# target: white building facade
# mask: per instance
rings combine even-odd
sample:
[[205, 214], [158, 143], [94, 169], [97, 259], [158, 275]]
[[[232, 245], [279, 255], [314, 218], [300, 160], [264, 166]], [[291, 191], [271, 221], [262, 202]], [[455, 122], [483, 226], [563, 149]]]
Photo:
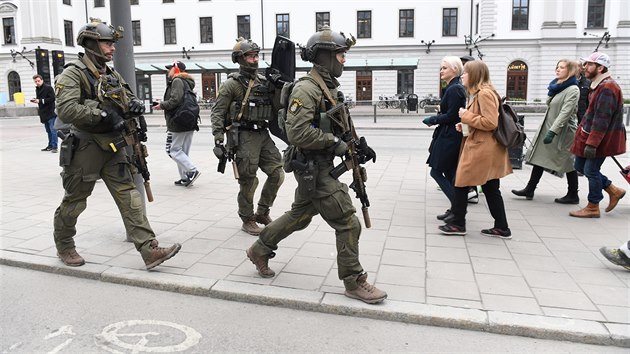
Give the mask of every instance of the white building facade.
[[[630, 98], [630, 7], [627, 0], [447, 0], [385, 1], [363, 0], [332, 1], [324, 0], [314, 2], [267, 0], [0, 0], [0, 16], [4, 28], [0, 46], [0, 104], [13, 101], [15, 92], [23, 92], [27, 98], [34, 96], [33, 74], [48, 72], [52, 81], [61, 70], [60, 63], [72, 61], [82, 49], [75, 42], [79, 30], [92, 16], [110, 22], [110, 6], [131, 6], [132, 28], [125, 28], [125, 36], [132, 36], [138, 91], [143, 98], [161, 97], [166, 85], [164, 65], [177, 60], [184, 62], [197, 81], [196, 91], [203, 97], [211, 99], [228, 72], [238, 69], [230, 60], [231, 50], [238, 36], [249, 37], [261, 47], [261, 67], [268, 66], [276, 34], [281, 34], [303, 45], [319, 26], [327, 24], [334, 30], [354, 35], [358, 41], [348, 54], [346, 70], [340, 80], [342, 91], [360, 101], [376, 100], [380, 97], [412, 92], [420, 96], [439, 93], [439, 66], [442, 57], [448, 55], [481, 57], [489, 66], [492, 80], [501, 94], [527, 101], [545, 100], [548, 82], [554, 78], [555, 65], [559, 59], [584, 57], [597, 49], [610, 55], [613, 65], [610, 72]], [[310, 65], [301, 61], [297, 50], [298, 76], [304, 75]]]

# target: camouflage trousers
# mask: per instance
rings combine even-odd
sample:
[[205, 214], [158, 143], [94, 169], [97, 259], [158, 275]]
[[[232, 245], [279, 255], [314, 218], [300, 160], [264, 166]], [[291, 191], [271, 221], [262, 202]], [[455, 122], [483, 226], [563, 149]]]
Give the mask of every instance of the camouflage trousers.
[[239, 144], [236, 154], [236, 159], [239, 175], [238, 183], [240, 188], [237, 198], [239, 216], [245, 221], [254, 214], [253, 206], [254, 200], [254, 195], [259, 182], [256, 175], [259, 168], [268, 176], [263, 186], [258, 204], [257, 212], [261, 214], [268, 212], [276, 198], [278, 191], [284, 180], [284, 174], [280, 152], [271, 138], [267, 129], [263, 129], [258, 131], [243, 131], [239, 132]]
[[60, 205], [56, 210], [54, 216], [54, 238], [57, 250], [61, 252], [75, 248], [76, 223], [79, 216], [86, 209], [87, 199], [91, 194], [98, 179], [102, 178], [117, 206], [121, 215], [128, 236], [142, 255], [148, 255], [150, 251], [150, 241], [156, 238], [150, 226], [143, 207], [143, 200], [134, 183], [130, 164], [124, 148], [115, 153], [111, 151], [105, 151], [93, 141], [88, 139], [81, 139], [70, 164], [64, 167], [62, 174], [62, 181], [65, 193]]
[[310, 223], [313, 217], [318, 214], [335, 230], [337, 255], [338, 275], [339, 279], [343, 280], [345, 288], [352, 291], [357, 288], [356, 280], [359, 274], [364, 271], [359, 261], [359, 239], [361, 232], [361, 226], [346, 185], [329, 176], [332, 165], [320, 163], [317, 177], [317, 191], [308, 191], [300, 175], [296, 171], [294, 174], [298, 182], [298, 186], [295, 193], [295, 198], [290, 210], [265, 227], [252, 247], [254, 255], [266, 255], [277, 249], [280, 242], [294, 232], [306, 228]]

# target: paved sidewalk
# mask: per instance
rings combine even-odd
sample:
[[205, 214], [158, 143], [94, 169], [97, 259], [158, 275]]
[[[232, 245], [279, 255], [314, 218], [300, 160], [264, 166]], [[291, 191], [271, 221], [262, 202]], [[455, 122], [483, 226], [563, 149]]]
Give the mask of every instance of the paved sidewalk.
[[[514, 239], [505, 241], [483, 237], [478, 232], [493, 223], [484, 200], [469, 207], [467, 237], [440, 236], [435, 215], [447, 209], [447, 201], [429, 175], [425, 164], [428, 139], [419, 142], [422, 154], [412, 154], [408, 149], [394, 155], [379, 154], [377, 164], [368, 164], [368, 188], [371, 204], [372, 229], [363, 229], [360, 246], [361, 261], [373, 283], [389, 293], [389, 298], [381, 305], [368, 305], [344, 297], [342, 283], [337, 277], [334, 231], [318, 216], [309, 227], [284, 240], [270, 266], [278, 273], [273, 279], [260, 279], [244, 251], [256, 239], [241, 231], [236, 204], [237, 185], [230, 174], [216, 174], [216, 161], [207, 142], [211, 140], [206, 121], [194, 144], [192, 157], [200, 166], [202, 176], [191, 189], [173, 186], [176, 168], [163, 151], [162, 117], [158, 114], [150, 116], [149, 165], [155, 202], [147, 204], [148, 217], [162, 244], [183, 243], [181, 253], [149, 273], [132, 244], [124, 242], [125, 234], [117, 209], [102, 182], [98, 183], [78, 224], [77, 247], [88, 263], [80, 268], [65, 267], [56, 257], [52, 234], [52, 216], [63, 195], [56, 155], [40, 152], [44, 134], [37, 118], [0, 119], [2, 180], [2, 203], [0, 233], [0, 263], [136, 286], [277, 306], [382, 319], [588, 343], [630, 346], [630, 273], [610, 264], [597, 251], [601, 245], [616, 247], [629, 238], [630, 197], [626, 197], [612, 213], [603, 213], [607, 198], [602, 203], [602, 218], [585, 220], [568, 217], [568, 212], [578, 207], [555, 204], [552, 199], [565, 194], [566, 181], [547, 174], [542, 179], [533, 202], [514, 197], [509, 190], [524, 187], [532, 169], [527, 166], [502, 180], [502, 190]], [[271, 214], [275, 218], [290, 207], [296, 181], [288, 174]], [[421, 129], [419, 120], [393, 116], [377, 124], [378, 129]], [[630, 190], [612, 162], [606, 161], [603, 169], [616, 185]], [[355, 116], [359, 131], [374, 125], [368, 117]], [[580, 177], [582, 207], [586, 203], [587, 181]], [[620, 158], [623, 165], [630, 164], [628, 153]]]

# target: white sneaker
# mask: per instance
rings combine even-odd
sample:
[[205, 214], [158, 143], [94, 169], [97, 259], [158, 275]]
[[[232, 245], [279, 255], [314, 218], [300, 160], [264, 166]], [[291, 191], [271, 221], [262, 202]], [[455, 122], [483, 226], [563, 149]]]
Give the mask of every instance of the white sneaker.
[[471, 187], [473, 188], [469, 189], [468, 196], [468, 203], [475, 204], [477, 204], [479, 201], [479, 197], [477, 189], [477, 187]]

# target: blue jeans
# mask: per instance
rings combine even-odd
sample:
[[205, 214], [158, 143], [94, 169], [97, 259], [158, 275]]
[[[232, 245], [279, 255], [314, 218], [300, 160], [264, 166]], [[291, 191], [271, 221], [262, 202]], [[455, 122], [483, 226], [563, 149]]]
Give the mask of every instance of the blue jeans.
[[435, 168], [431, 168], [430, 173], [431, 177], [436, 181], [442, 191], [446, 196], [449, 200], [452, 205], [454, 198], [455, 192], [454, 183], [454, 179], [455, 171], [441, 171]]
[[587, 199], [591, 203], [598, 204], [603, 198], [602, 190], [607, 187], [612, 183], [607, 177], [600, 172], [601, 166], [605, 159], [605, 157], [589, 159], [576, 156], [574, 165], [576, 170], [588, 178], [589, 186], [589, 191]]
[[44, 124], [48, 137], [48, 143], [47, 147], [49, 147], [53, 149], [57, 149], [58, 146], [57, 141], [58, 143], [57, 131], [54, 127], [55, 121], [57, 116], [55, 115], [46, 122], [42, 124]]

